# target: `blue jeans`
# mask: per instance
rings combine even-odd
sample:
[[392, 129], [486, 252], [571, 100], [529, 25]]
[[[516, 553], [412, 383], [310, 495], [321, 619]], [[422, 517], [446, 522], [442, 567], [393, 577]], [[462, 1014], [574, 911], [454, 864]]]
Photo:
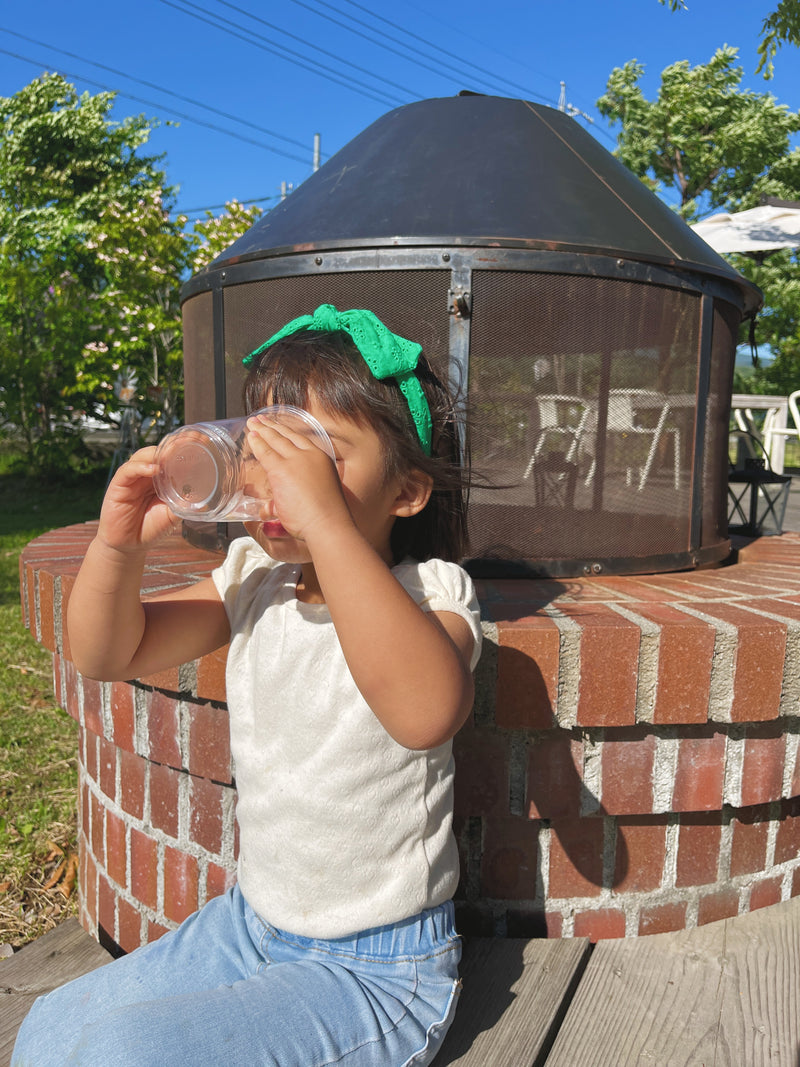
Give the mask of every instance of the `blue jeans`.
[[435, 1055], [453, 1018], [457, 1001], [460, 943], [454, 931], [451, 902], [394, 925], [371, 929], [351, 938], [326, 941], [295, 936], [274, 928], [255, 915], [236, 887], [186, 920], [179, 929], [38, 999], [20, 1028], [11, 1067], [62, 1067], [66, 1064], [87, 1067], [203, 1067], [207, 1065], [305, 1067], [340, 1064], [346, 1067], [395, 1067], [428, 1064]]

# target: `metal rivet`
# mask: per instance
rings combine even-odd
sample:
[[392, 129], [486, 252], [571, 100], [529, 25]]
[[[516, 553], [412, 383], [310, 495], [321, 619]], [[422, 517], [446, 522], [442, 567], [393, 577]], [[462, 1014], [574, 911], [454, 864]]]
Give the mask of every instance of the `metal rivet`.
[[323, 259], [321, 256], [317, 256], [316, 258], [315, 256], [315, 264], [319, 266], [323, 264]]
[[625, 262], [623, 259], [619, 259], [616, 261], [616, 265], [621, 268], [625, 266]]
[[602, 571], [602, 565], [599, 563], [593, 563], [591, 569], [593, 574], [600, 574]]
[[451, 257], [449, 253], [443, 253], [442, 256], [442, 260], [445, 262], [449, 262]]

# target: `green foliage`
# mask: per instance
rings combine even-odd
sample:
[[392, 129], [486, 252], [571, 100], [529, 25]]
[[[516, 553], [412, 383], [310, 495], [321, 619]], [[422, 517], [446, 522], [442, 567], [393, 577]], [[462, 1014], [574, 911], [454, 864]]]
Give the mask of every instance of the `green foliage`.
[[758, 46], [759, 62], [755, 73], [763, 71], [765, 79], [770, 79], [773, 74], [773, 60], [779, 47], [785, 42], [800, 48], [800, 3], [796, 0], [780, 0], [777, 8], [763, 21], [761, 39]]
[[800, 117], [776, 101], [772, 94], [739, 89], [744, 70], [736, 64], [737, 50], [726, 46], [717, 50], [709, 63], [692, 68], [686, 60], [673, 64], [662, 72], [660, 89], [655, 100], [646, 99], [639, 84], [645, 69], [635, 59], [612, 71], [604, 95], [596, 102], [600, 112], [614, 123], [621, 123], [617, 153], [622, 162], [655, 190], [669, 189], [678, 195], [680, 213], [688, 222], [697, 218], [702, 208], [718, 208], [742, 202], [758, 182], [768, 182], [771, 167], [787, 155], [790, 136], [800, 129]]
[[18, 457], [5, 451], [0, 453], [0, 885], [0, 943], [19, 945], [34, 938], [75, 910], [75, 894], [67, 894], [64, 879], [54, 879], [60, 868], [77, 851], [77, 726], [56, 704], [53, 690], [51, 656], [23, 627], [20, 617], [19, 554], [27, 542], [49, 529], [98, 517], [106, 470], [98, 470], [72, 487], [43, 485], [40, 479], [23, 478], [9, 473]]
[[[186, 263], [180, 222], [171, 223], [164, 203], [170, 196], [156, 158], [141, 153], [152, 129], [142, 115], [114, 123], [109, 116], [114, 94], [80, 95], [59, 75], [45, 74], [9, 98], [0, 98], [0, 295], [0, 424], [20, 439], [30, 469], [47, 474], [74, 467], [82, 445], [75, 418], [82, 411], [106, 417], [120, 405], [113, 392], [113, 373], [124, 365], [142, 368], [151, 381], [166, 364], [173, 408], [177, 406], [180, 386], [174, 371], [181, 361], [176, 298], [170, 296]], [[115, 358], [100, 362], [93, 358], [104, 346]], [[137, 333], [124, 329], [137, 316]]]
[[205, 218], [194, 222], [192, 239], [194, 246], [190, 258], [191, 272], [196, 273], [203, 269], [249, 229], [263, 213], [257, 205], [246, 207], [237, 200], [226, 203], [225, 213], [219, 216], [213, 216], [211, 212], [206, 212]]

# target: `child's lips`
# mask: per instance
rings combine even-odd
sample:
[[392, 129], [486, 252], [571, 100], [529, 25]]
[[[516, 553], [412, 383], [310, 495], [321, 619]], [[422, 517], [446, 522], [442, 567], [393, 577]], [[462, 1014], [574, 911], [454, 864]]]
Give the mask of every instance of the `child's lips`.
[[276, 520], [273, 520], [262, 523], [262, 533], [268, 538], [274, 539], [288, 536], [287, 532], [280, 522]]

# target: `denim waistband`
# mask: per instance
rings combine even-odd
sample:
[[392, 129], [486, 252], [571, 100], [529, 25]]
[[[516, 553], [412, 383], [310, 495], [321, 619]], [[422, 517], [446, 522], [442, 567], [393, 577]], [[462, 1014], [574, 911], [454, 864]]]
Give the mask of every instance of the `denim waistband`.
[[318, 951], [330, 955], [363, 959], [385, 960], [420, 959], [448, 950], [460, 943], [455, 927], [453, 902], [449, 901], [397, 922], [361, 931], [347, 937], [331, 939], [310, 938], [277, 928], [260, 916], [244, 900], [247, 923], [255, 944], [265, 945], [265, 938], [271, 938], [308, 952]]

